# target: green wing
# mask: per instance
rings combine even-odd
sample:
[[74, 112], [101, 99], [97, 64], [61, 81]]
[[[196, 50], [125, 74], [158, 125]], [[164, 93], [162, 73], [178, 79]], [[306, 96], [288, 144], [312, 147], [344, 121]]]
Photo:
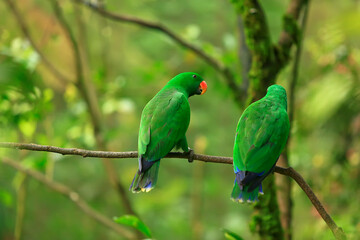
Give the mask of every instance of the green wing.
[[182, 93], [175, 91], [171, 91], [160, 91], [145, 107], [142, 114], [139, 132], [138, 147], [138, 152], [143, 155], [144, 159], [148, 161], [154, 161], [162, 158], [173, 149], [176, 144], [185, 137], [185, 134], [190, 121], [190, 108], [188, 100]]
[[289, 129], [289, 121], [286, 111], [278, 105], [274, 105], [267, 101], [260, 101], [253, 104], [246, 109], [239, 121], [234, 149], [234, 168], [235, 172], [242, 171], [248, 171], [257, 173], [266, 172], [275, 164], [287, 140]]

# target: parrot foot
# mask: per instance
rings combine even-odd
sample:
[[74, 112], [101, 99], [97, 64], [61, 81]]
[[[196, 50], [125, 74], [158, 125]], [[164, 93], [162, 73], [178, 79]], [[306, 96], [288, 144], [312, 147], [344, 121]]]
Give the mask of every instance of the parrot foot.
[[191, 163], [194, 161], [194, 150], [193, 150], [189, 148], [189, 151], [187, 152], [188, 156], [188, 162]]

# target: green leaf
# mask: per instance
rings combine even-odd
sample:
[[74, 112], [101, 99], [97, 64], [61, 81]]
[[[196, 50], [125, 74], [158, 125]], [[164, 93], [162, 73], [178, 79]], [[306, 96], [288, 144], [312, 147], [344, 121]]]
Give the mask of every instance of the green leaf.
[[222, 229], [222, 230], [224, 233], [225, 239], [230, 240], [242, 240], [244, 239], [233, 232], [230, 231], [226, 229]]
[[128, 226], [130, 226], [138, 230], [144, 234], [146, 236], [150, 238], [152, 237], [151, 231], [150, 230], [140, 219], [133, 215], [124, 215], [120, 217], [115, 217], [113, 218], [115, 222]]

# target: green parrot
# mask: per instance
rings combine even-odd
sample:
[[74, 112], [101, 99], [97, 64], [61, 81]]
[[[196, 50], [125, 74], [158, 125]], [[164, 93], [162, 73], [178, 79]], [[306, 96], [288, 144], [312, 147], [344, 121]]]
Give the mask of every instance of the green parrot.
[[189, 152], [186, 136], [186, 132], [190, 121], [190, 107], [188, 98], [194, 95], [201, 95], [205, 93], [207, 89], [207, 84], [200, 75], [190, 72], [186, 72], [177, 75], [166, 84], [148, 103], [143, 110], [141, 117], [138, 140], [139, 168], [131, 184], [130, 189], [133, 193], [142, 192], [148, 192], [156, 185], [160, 162], [160, 159], [167, 155], [174, 147], [180, 148], [185, 152]]
[[287, 113], [287, 98], [285, 89], [281, 86], [277, 85], [272, 85], [267, 90], [266, 96], [247, 107], [240, 118], [237, 127], [233, 155], [233, 163], [235, 175], [235, 180], [233, 189], [231, 195], [231, 200], [242, 202], [253, 202], [258, 200], [258, 193], [263, 194], [262, 186], [261, 182], [274, 170], [277, 161], [286, 143], [289, 134], [290, 126], [289, 119]]

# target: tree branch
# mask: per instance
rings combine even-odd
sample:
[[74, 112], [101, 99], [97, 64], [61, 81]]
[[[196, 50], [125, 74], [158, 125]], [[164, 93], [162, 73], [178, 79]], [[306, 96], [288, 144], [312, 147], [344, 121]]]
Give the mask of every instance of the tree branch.
[[[287, 10], [283, 17], [283, 29], [278, 44], [273, 44], [271, 40], [269, 28], [266, 19], [265, 13], [259, 0], [231, 0], [237, 11], [241, 16], [243, 20], [245, 31], [246, 42], [251, 52], [252, 57], [251, 68], [249, 72], [249, 78], [250, 82], [249, 86], [247, 104], [257, 100], [264, 96], [268, 87], [275, 83], [277, 75], [284, 67], [290, 61], [291, 47], [295, 44], [299, 43], [300, 36], [300, 32], [297, 21], [300, 15], [303, 5], [308, 0], [291, 0]], [[256, 206], [259, 210], [257, 215], [254, 215], [256, 230], [260, 235], [262, 239], [283, 239], [284, 234], [277, 213], [278, 205], [275, 201], [271, 201], [271, 198], [275, 198], [275, 195], [266, 195], [263, 200]], [[269, 214], [268, 209], [272, 209], [273, 220], [270, 224], [264, 216]], [[286, 236], [288, 240], [291, 236], [285, 231]], [[288, 185], [291, 185], [288, 180]]]
[[[306, 27], [306, 22], [309, 8], [310, 0], [308, 0], [304, 7], [304, 11], [301, 18], [301, 24], [299, 28], [300, 35], [296, 50], [290, 78], [289, 83], [288, 106], [289, 112], [288, 110], [290, 125], [290, 133], [292, 128], [294, 119], [295, 107], [295, 89], [298, 81], [300, 58], [302, 51], [303, 41], [305, 33]], [[292, 182], [287, 178], [283, 176], [278, 176], [277, 182], [278, 192], [278, 197], [279, 205], [281, 213], [281, 221], [284, 229], [285, 235], [285, 240], [292, 240], [292, 218], [293, 216], [292, 211], [293, 203], [291, 195], [292, 186]], [[289, 145], [293, 136], [290, 135], [287, 142], [285, 150], [279, 159], [278, 164], [279, 164], [285, 167], [289, 167]], [[295, 15], [298, 16], [298, 13]]]
[[[281, 33], [279, 41], [279, 45], [283, 47], [290, 48], [293, 43], [296, 43], [296, 36], [294, 36], [294, 32], [290, 30], [287, 26], [288, 23], [287, 23], [285, 19], [284, 20], [284, 28], [282, 32]], [[296, 21], [300, 16], [301, 10], [308, 0], [292, 0], [289, 5], [286, 12], [285, 16], [293, 18]], [[292, 27], [294, 26], [289, 26]]]
[[122, 236], [128, 239], [135, 239], [135, 234], [122, 226], [117, 224], [103, 215], [99, 212], [91, 208], [76, 192], [64, 185], [50, 180], [44, 175], [37, 171], [30, 169], [26, 168], [20, 164], [15, 161], [11, 160], [7, 158], [3, 158], [2, 163], [10, 166], [34, 178], [40, 182], [47, 186], [53, 190], [69, 198], [73, 202], [87, 215], [94, 219], [100, 223], [116, 232]]
[[73, 55], [75, 60], [76, 82], [78, 88], [82, 94], [88, 107], [95, 130], [93, 131], [97, 132], [100, 131], [101, 123], [99, 110], [98, 103], [93, 95], [95, 95], [89, 90], [89, 86], [86, 82], [83, 72], [83, 66], [80, 51], [77, 42], [73, 33], [69, 25], [63, 15], [61, 9], [57, 0], [51, 0], [52, 7], [54, 11], [55, 15], [57, 19], [64, 31], [66, 36], [69, 40], [73, 51]]
[[[64, 17], [61, 9], [57, 0], [51, 0], [52, 6], [56, 17], [60, 24], [64, 30], [66, 35], [69, 39], [71, 44], [75, 60], [75, 67], [76, 73], [77, 87], [81, 93], [89, 110], [92, 123], [94, 130], [94, 134], [98, 147], [102, 149], [106, 149], [106, 144], [103, 138], [102, 133], [103, 124], [102, 119], [103, 119], [98, 102], [99, 102], [97, 98], [96, 93], [90, 81], [85, 78], [83, 71], [83, 67], [80, 50], [78, 44], [74, 35], [69, 25]], [[115, 189], [119, 195], [121, 199], [126, 212], [133, 215], [137, 215], [132, 206], [129, 200], [124, 187], [119, 180], [115, 171], [115, 167], [113, 166], [112, 162], [104, 158], [103, 160], [103, 164], [108, 175], [109, 180], [111, 184]]]
[[82, 0], [72, 0], [75, 2], [86, 6], [98, 14], [106, 18], [110, 19], [114, 21], [133, 24], [150, 29], [161, 32], [167, 36], [175, 42], [185, 48], [191, 51], [201, 58], [221, 74], [222, 74], [228, 85], [232, 89], [236, 102], [240, 103], [243, 99], [243, 93], [240, 87], [236, 82], [233, 72], [226, 66], [221, 62], [209, 55], [198, 47], [188, 42], [182, 38], [174, 32], [169, 28], [160, 23], [151, 22], [137, 17], [121, 15], [109, 12], [102, 8], [98, 7], [98, 6]]
[[[6, 142], [0, 142], [0, 148], [7, 148], [24, 150], [39, 151], [58, 153], [64, 155], [78, 155], [83, 157], [108, 158], [137, 158], [138, 156], [137, 151], [120, 152], [102, 151], [97, 151], [81, 149], [73, 148], [62, 148], [53, 146], [34, 144]], [[194, 159], [205, 162], [223, 163], [228, 164], [232, 164], [232, 157], [211, 156], [198, 154], [194, 154]], [[170, 158], [181, 158], [188, 159], [188, 154], [181, 152], [171, 152], [165, 157]]]
[[306, 28], [306, 24], [308, 15], [310, 0], [308, 0], [304, 8], [304, 11], [303, 16], [301, 22], [301, 30], [300, 34], [301, 34], [297, 47], [295, 55], [294, 63], [292, 68], [289, 93], [289, 116], [290, 126], [292, 126], [293, 121], [294, 117], [295, 107], [295, 88], [297, 84], [298, 78], [299, 67], [300, 61], [300, 57], [302, 52], [303, 40]]
[[[246, 105], [262, 98], [266, 93], [268, 86], [274, 84], [278, 70], [278, 65], [276, 61], [276, 57], [273, 44], [272, 43], [269, 29], [264, 11], [259, 0], [231, 0], [237, 12], [242, 17], [246, 42], [251, 54], [251, 67], [248, 73], [249, 79], [249, 85]], [[263, 183], [264, 187], [268, 189], [269, 194], [262, 196], [262, 200], [255, 204], [252, 219], [250, 226], [253, 232], [257, 232], [262, 240], [266, 239], [271, 240], [284, 240], [284, 234], [280, 219], [278, 201], [277, 203], [276, 194], [271, 194], [276, 192], [273, 175]], [[272, 215], [272, 221], [268, 221], [266, 216]]]
[[305, 5], [309, 0], [292, 0], [289, 5], [285, 14], [283, 17], [283, 29], [280, 35], [280, 37], [277, 45], [275, 45], [277, 60], [279, 66], [278, 71], [279, 71], [287, 64], [290, 59], [290, 51], [293, 44], [299, 44], [301, 37], [301, 33], [300, 29], [298, 25], [298, 21], [301, 12]]
[[14, 234], [14, 240], [20, 240], [23, 234], [24, 223], [25, 213], [25, 206], [27, 195], [27, 178], [26, 174], [21, 174], [20, 180], [18, 185], [16, 189], [17, 200], [16, 201], [16, 216]]
[[251, 68], [252, 57], [251, 54], [250, 50], [247, 45], [246, 42], [245, 29], [242, 17], [238, 15], [237, 20], [237, 28], [240, 36], [239, 43], [239, 48], [238, 53], [239, 59], [241, 63], [241, 72], [242, 80], [241, 87], [243, 94], [243, 98], [246, 99], [247, 95], [247, 91], [249, 87], [250, 82], [249, 79], [249, 72]]
[[297, 22], [304, 5], [307, 0], [292, 0], [289, 5], [287, 10], [283, 18], [283, 28], [277, 45], [272, 44], [270, 37], [269, 30], [264, 12], [258, 0], [231, 0], [238, 12], [242, 16], [245, 29], [246, 42], [252, 54], [252, 65], [249, 73], [250, 85], [248, 103], [250, 103], [260, 98], [265, 95], [267, 87], [274, 83], [277, 75], [290, 60], [290, 53], [291, 47], [299, 42], [300, 32]]
[[251, 67], [248, 74], [250, 83], [248, 93], [248, 99], [247, 104], [248, 104], [259, 99], [266, 94], [267, 87], [273, 83], [276, 75], [274, 74], [275, 68], [273, 67], [275, 58], [274, 52], [267, 23], [265, 14], [260, 3], [256, 0], [231, 0], [235, 7], [238, 14], [240, 14], [243, 22], [246, 43], [251, 53]]
[[[24, 150], [41, 151], [57, 153], [64, 155], [79, 155], [83, 157], [112, 158], [137, 158], [138, 156], [137, 151], [123, 152], [93, 151], [83, 149], [69, 148], [61, 148], [52, 146], [33, 144], [20, 143], [6, 142], [0, 142], [0, 148], [8, 148]], [[337, 239], [344, 239], [346, 238], [345, 234], [342, 229], [343, 228], [338, 227], [329, 214], [328, 214], [323, 206], [310, 187], [306, 182], [301, 175], [292, 168], [284, 168], [276, 166], [274, 171], [277, 173], [288, 176], [295, 180], [296, 182], [302, 189], [306, 194], [320, 215], [330, 228]], [[194, 154], [193, 159], [198, 161], [218, 163], [228, 164], [232, 164], [232, 157], [212, 156], [200, 154]], [[188, 153], [172, 152], [165, 156], [165, 158], [181, 158], [188, 159]]]
[[21, 15], [17, 9], [14, 3], [14, 1], [10, 0], [5, 0], [5, 2], [8, 6], [11, 12], [12, 12], [16, 19], [21, 30], [24, 35], [28, 40], [30, 43], [32, 47], [37, 53], [40, 57], [45, 66], [46, 66], [53, 75], [55, 77], [61, 81], [64, 82], [70, 82], [70, 80], [57, 69], [47, 58], [37, 45], [31, 35]]
[[306, 194], [320, 215], [326, 223], [333, 233], [337, 240], [338, 239], [346, 239], [346, 236], [342, 228], [337, 226], [336, 224], [331, 217], [326, 211], [325, 209], [310, 187], [306, 182], [302, 176], [291, 167], [287, 168], [276, 167], [276, 172], [290, 177], [296, 181], [296, 182], [302, 189]]
[[[69, 33], [70, 28], [67, 24], [65, 20], [62, 16], [56, 2], [52, 2], [59, 21], [64, 29], [73, 47], [76, 64], [76, 71], [77, 79], [81, 80], [77, 82], [77, 86], [84, 97], [86, 102], [91, 102], [89, 105], [90, 112], [91, 114], [95, 132], [99, 132], [100, 127], [99, 120], [100, 118], [96, 117], [96, 112], [98, 112], [95, 107], [94, 103], [97, 104], [97, 101], [92, 101], [93, 97], [89, 97], [88, 91], [81, 85], [84, 85], [80, 53], [77, 49], [77, 44], [76, 40], [72, 36], [71, 32]], [[36, 44], [34, 40], [31, 36], [29, 31], [24, 21], [12, 0], [5, 0], [5, 2], [8, 6], [11, 12], [13, 13], [17, 20], [21, 30], [32, 46], [39, 55], [45, 65], [54, 76], [60, 80], [66, 82], [72, 82], [55, 68], [53, 64], [49, 61]], [[124, 196], [124, 190], [120, 183], [116, 181], [110, 180], [124, 201], [125, 209], [130, 213], [136, 215], [129, 203]], [[107, 167], [110, 163], [108, 165], [107, 160], [103, 160], [107, 171], [112, 171], [113, 167]], [[100, 139], [97, 136], [96, 139]], [[114, 176], [115, 174], [110, 175]]]

